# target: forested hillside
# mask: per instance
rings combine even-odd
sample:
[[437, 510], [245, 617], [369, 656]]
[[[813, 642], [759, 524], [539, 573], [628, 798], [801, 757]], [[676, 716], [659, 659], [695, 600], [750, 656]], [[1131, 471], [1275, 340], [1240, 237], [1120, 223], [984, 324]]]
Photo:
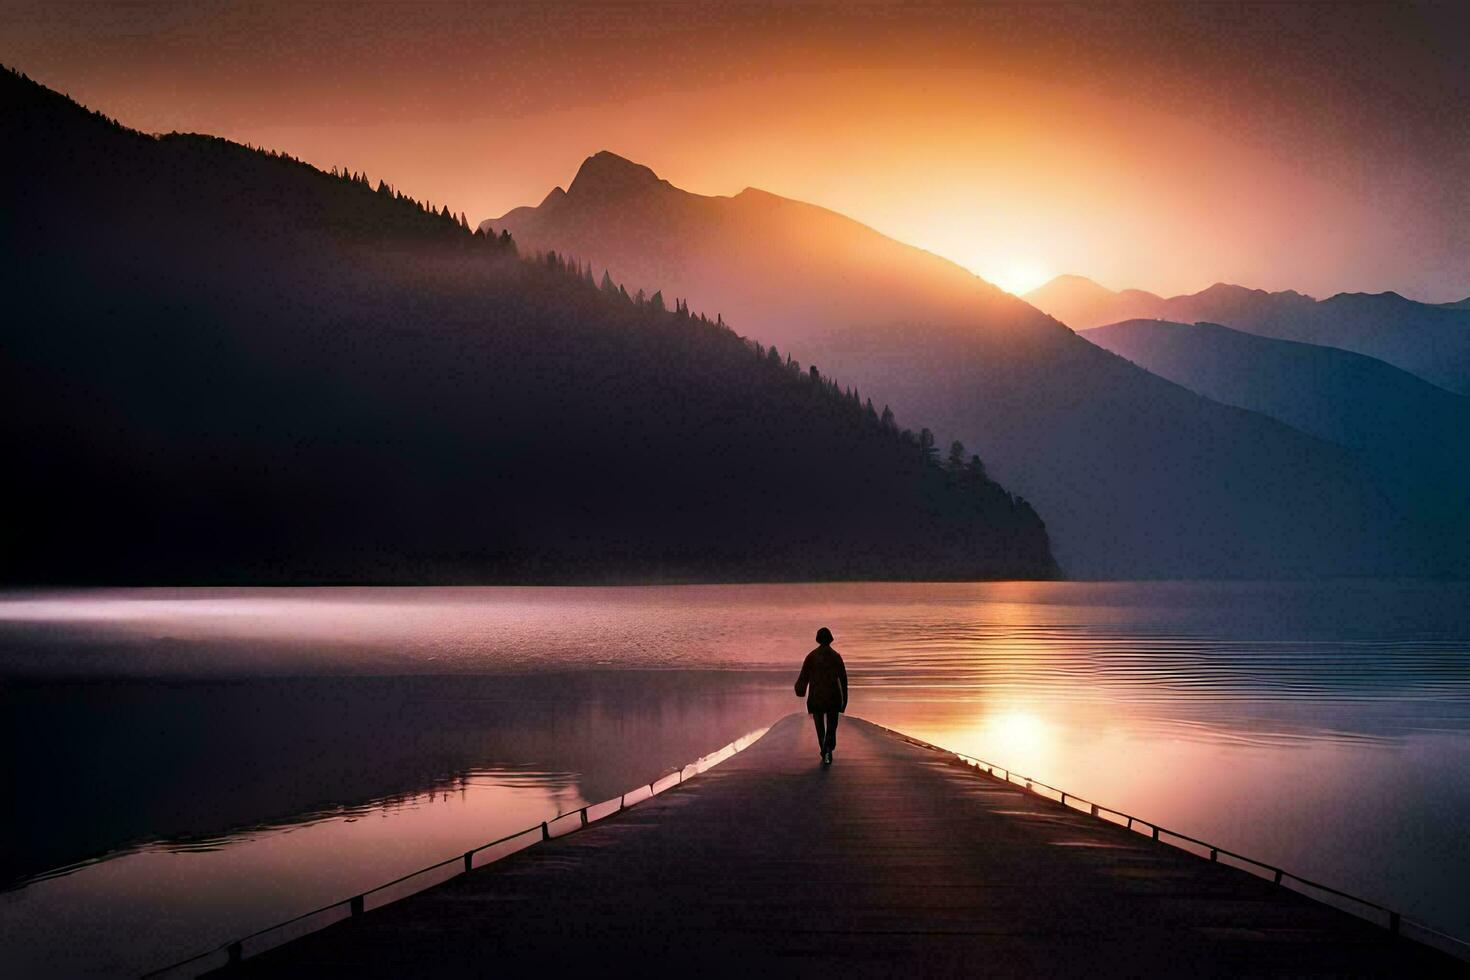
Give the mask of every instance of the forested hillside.
[[9, 71], [0, 75], [5, 315], [0, 330], [6, 520], [0, 574], [6, 582], [300, 582], [599, 581], [709, 579], [1050, 577], [1056, 573], [1041, 520], [958, 448], [947, 466], [928, 435], [901, 430], [858, 394], [661, 296], [634, 297], [572, 258], [518, 255], [510, 238], [473, 232], [446, 208], [429, 207], [354, 173], [327, 174], [291, 159], [199, 135], [148, 136], [125, 129]]

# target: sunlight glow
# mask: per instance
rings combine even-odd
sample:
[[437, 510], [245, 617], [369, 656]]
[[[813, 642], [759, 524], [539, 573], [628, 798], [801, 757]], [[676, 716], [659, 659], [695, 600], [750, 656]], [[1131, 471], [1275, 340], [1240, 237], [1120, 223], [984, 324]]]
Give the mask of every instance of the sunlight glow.
[[1006, 758], [1020, 757], [1029, 760], [1036, 760], [1048, 746], [1050, 735], [1047, 724], [1040, 718], [1028, 712], [1009, 712], [990, 717], [984, 727], [990, 751]]
[[1018, 259], [995, 268], [976, 270], [978, 275], [1009, 293], [1020, 296], [1042, 285], [1052, 277], [1052, 273], [1041, 263], [1033, 260]]
[[1016, 706], [930, 725], [909, 723], [925, 738], [941, 745], [1044, 780], [1046, 773], [1052, 773], [1058, 764], [1059, 730], [1053, 720], [1026, 707]]

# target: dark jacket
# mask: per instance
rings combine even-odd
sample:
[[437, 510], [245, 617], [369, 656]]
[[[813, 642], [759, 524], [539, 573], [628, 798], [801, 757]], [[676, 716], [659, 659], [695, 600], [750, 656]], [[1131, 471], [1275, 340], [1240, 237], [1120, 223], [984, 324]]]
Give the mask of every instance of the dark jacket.
[[842, 657], [829, 646], [820, 646], [807, 655], [795, 685], [796, 695], [807, 697], [807, 709], [809, 713], [846, 711], [848, 696], [848, 679]]

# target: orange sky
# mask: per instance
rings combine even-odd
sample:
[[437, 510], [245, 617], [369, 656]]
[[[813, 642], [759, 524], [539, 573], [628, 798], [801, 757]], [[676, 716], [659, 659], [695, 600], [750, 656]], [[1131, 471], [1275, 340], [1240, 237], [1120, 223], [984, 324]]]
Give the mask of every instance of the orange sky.
[[1172, 294], [1221, 280], [1328, 295], [1339, 290], [1390, 290], [1437, 302], [1470, 296], [1470, 71], [1454, 40], [1470, 34], [1465, 7], [1247, 5], [1092, 7], [1034, 3], [982, 8], [864, 3], [794, 9], [642, 4], [587, 6], [168, 4], [6, 4], [0, 7], [0, 60], [140, 129], [206, 131], [290, 152], [325, 167], [341, 163], [478, 219], [539, 199], [597, 149], [614, 149], [690, 190], [727, 195], [750, 185], [835, 208], [894, 236], [951, 258], [1008, 288], [1025, 289], [1061, 271]]

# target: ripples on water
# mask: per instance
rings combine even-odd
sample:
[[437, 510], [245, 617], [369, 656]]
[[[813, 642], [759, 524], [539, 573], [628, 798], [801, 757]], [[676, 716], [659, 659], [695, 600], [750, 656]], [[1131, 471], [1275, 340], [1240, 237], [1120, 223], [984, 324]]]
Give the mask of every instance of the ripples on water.
[[[1210, 702], [1235, 702], [1253, 730], [1252, 703], [1426, 702], [1402, 722], [1410, 728], [1459, 727], [1470, 681], [1470, 586], [1351, 582], [1334, 584], [1026, 583], [911, 585], [718, 586], [636, 589], [394, 589], [210, 590], [18, 595], [0, 603], [0, 670], [10, 677], [233, 677], [452, 673], [518, 673], [610, 668], [787, 670], [817, 623], [831, 623], [850, 666], [869, 691], [889, 698], [948, 699], [989, 705], [998, 698], [1128, 705], [1188, 733], [1205, 711], [1213, 724], [1229, 725], [1233, 713], [1203, 707]], [[1321, 725], [1312, 737], [1374, 735]], [[1451, 712], [1435, 712], [1435, 702], [1453, 703]]]
[[626, 589], [154, 590], [0, 595], [0, 672], [16, 792], [5, 816], [3, 866], [12, 884], [32, 882], [0, 895], [0, 944], [18, 964], [132, 973], [372, 885], [569, 808], [617, 794], [799, 707], [788, 685], [817, 625], [830, 625], [853, 673], [853, 712], [1394, 905], [1438, 927], [1470, 935], [1463, 881], [1470, 878], [1470, 849], [1457, 831], [1470, 789], [1470, 585], [1353, 582], [1328, 584], [1044, 583], [669, 587]]

